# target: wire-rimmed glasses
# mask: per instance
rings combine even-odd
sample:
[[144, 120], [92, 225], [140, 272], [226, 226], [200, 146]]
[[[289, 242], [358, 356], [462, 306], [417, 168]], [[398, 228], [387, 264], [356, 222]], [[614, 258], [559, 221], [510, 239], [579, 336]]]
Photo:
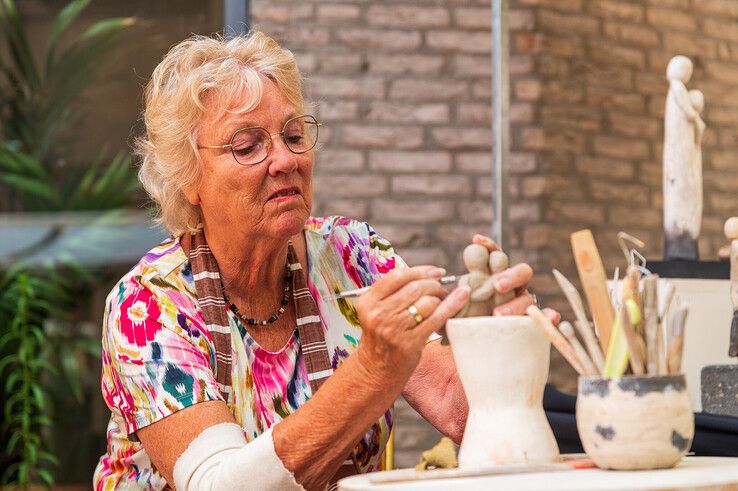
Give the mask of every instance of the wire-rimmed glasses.
[[320, 124], [313, 115], [300, 115], [287, 120], [280, 133], [269, 133], [264, 127], [254, 127], [242, 128], [235, 131], [228, 144], [215, 146], [198, 146], [199, 149], [230, 149], [236, 162], [245, 166], [255, 165], [264, 161], [267, 157], [272, 146], [272, 136], [279, 135], [289, 150], [296, 154], [303, 154], [314, 148], [317, 142]]

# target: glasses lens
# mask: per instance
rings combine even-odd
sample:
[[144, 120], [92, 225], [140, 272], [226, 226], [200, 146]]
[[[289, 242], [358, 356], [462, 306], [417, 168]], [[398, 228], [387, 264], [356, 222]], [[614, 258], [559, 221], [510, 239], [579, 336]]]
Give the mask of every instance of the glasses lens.
[[316, 144], [318, 136], [318, 124], [314, 117], [310, 116], [302, 116], [288, 121], [284, 129], [284, 139], [286, 144], [291, 151], [295, 153], [303, 153], [312, 149]]
[[232, 151], [237, 162], [243, 165], [252, 165], [260, 162], [266, 158], [268, 152], [269, 140], [269, 134], [263, 129], [255, 128], [257, 129], [247, 129], [241, 130], [235, 133], [232, 140]]

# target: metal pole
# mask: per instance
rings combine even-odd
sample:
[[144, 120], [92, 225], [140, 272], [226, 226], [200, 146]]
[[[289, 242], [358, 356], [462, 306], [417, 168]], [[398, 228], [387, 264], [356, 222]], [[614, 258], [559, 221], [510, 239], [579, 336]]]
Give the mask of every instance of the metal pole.
[[509, 240], [509, 220], [507, 206], [508, 201], [509, 161], [509, 73], [508, 69], [509, 55], [509, 37], [507, 20], [509, 4], [509, 0], [492, 0], [492, 130], [493, 140], [492, 144], [493, 164], [492, 170], [493, 188], [493, 220], [492, 227], [494, 240], [505, 250]]
[[239, 35], [247, 33], [250, 27], [250, 0], [224, 0], [223, 9], [224, 7], [224, 34], [225, 38], [229, 39]]

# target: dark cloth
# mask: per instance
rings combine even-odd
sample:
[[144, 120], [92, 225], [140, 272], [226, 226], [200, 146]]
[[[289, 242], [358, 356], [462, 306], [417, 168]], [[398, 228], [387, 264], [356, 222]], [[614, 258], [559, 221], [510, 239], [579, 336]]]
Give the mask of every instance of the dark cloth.
[[[738, 418], [726, 416], [719, 416], [703, 413], [695, 413], [695, 435], [690, 452], [697, 456], [721, 456], [738, 457]], [[576, 426], [575, 413], [576, 397], [561, 392], [552, 386], [547, 384], [545, 388], [543, 404], [547, 417], [562, 453], [580, 453], [584, 451], [581, 444]]]

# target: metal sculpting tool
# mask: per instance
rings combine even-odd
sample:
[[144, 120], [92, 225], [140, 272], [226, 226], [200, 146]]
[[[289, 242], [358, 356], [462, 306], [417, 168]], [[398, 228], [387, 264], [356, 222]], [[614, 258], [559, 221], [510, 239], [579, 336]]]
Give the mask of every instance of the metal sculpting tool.
[[[343, 291], [331, 297], [333, 299], [350, 298], [357, 297], [361, 295], [371, 287], [363, 287], [356, 289]], [[449, 284], [457, 282], [461, 276], [453, 275], [441, 277], [438, 281], [442, 284]]]

